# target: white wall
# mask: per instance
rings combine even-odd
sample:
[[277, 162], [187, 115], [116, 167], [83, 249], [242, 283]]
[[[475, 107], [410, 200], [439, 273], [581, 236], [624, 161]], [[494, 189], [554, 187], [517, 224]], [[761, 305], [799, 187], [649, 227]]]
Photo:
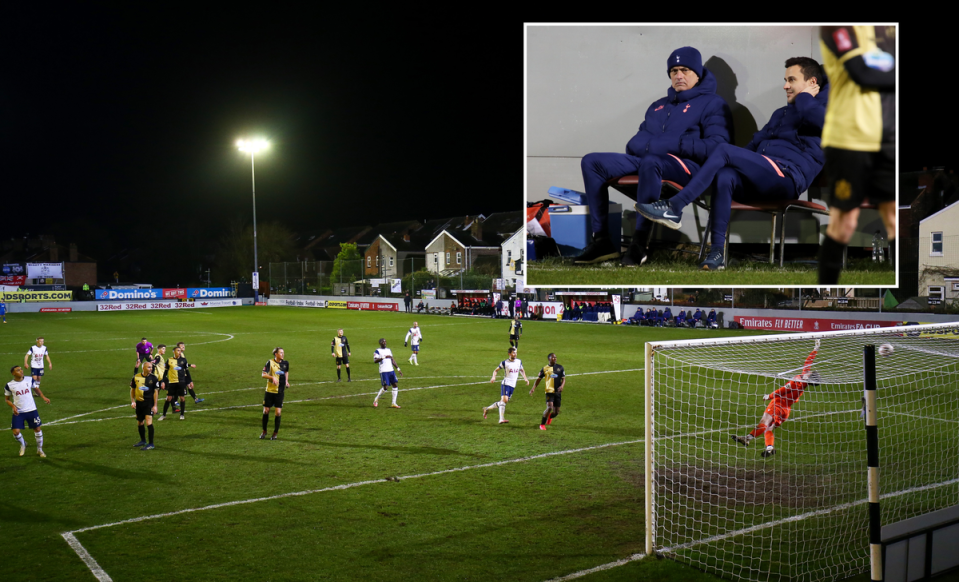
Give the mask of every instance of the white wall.
[[[763, 126], [775, 110], [787, 104], [782, 85], [785, 59], [807, 55], [821, 62], [817, 26], [557, 26], [527, 26], [527, 74], [526, 195], [528, 200], [544, 199], [550, 185], [584, 191], [580, 165], [582, 157], [591, 152], [625, 152], [626, 143], [636, 133], [651, 102], [666, 96], [669, 85], [666, 62], [670, 52], [683, 46], [694, 46], [702, 54], [704, 66], [717, 76], [720, 93], [733, 110], [736, 145], [747, 145], [755, 131]], [[769, 215], [754, 213], [734, 214], [730, 242], [769, 242]], [[817, 243], [816, 218], [798, 212], [787, 224], [787, 242]], [[693, 217], [690, 205], [678, 234], [660, 228], [657, 237], [699, 241], [708, 216]], [[862, 232], [874, 233], [877, 214], [862, 216]], [[611, 189], [611, 199], [630, 210], [635, 202]], [[851, 242], [862, 247], [871, 243], [871, 233], [867, 242], [862, 235]], [[624, 222], [624, 230], [631, 235], [633, 226]]]

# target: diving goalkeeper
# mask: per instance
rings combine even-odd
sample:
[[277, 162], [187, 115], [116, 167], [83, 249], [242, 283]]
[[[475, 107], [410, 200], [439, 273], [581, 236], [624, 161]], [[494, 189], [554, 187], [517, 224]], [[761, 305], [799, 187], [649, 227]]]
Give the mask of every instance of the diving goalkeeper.
[[791, 407], [803, 394], [808, 385], [817, 385], [821, 382], [818, 372], [810, 370], [820, 345], [820, 340], [816, 339], [813, 349], [806, 358], [801, 374], [797, 374], [785, 385], [771, 393], [763, 396], [763, 400], [769, 403], [757, 427], [751, 432], [745, 436], [732, 435], [732, 439], [746, 447], [756, 437], [764, 435], [766, 447], [761, 456], [766, 458], [775, 454], [773, 430], [787, 420], [791, 412]]

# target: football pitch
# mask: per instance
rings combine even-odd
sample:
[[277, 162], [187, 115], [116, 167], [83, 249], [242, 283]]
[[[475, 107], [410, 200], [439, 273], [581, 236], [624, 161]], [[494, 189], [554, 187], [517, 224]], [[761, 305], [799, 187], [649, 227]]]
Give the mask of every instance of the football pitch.
[[[643, 342], [709, 337], [728, 332], [526, 322], [518, 354], [532, 383], [552, 351], [568, 373], [561, 413], [545, 432], [538, 428], [545, 404], [542, 384], [532, 397], [521, 378], [501, 426], [494, 410], [485, 421], [480, 410], [498, 400], [501, 371], [495, 384], [488, 380], [508, 349], [508, 320], [274, 307], [132, 313], [15, 314], [0, 332], [0, 349], [9, 367], [23, 364], [23, 353], [43, 334], [53, 363], [40, 386], [52, 404], [39, 402], [47, 459], [37, 457], [32, 430], [24, 431], [28, 452], [21, 458], [6, 421], [0, 431], [0, 469], [6, 495], [0, 507], [7, 555], [0, 563], [1, 580], [588, 580], [718, 580], [670, 560], [638, 559], [645, 550], [643, 386]], [[136, 342], [145, 335], [155, 345], [185, 341], [200, 404], [189, 398], [184, 422], [172, 413], [156, 425], [155, 451], [132, 448], [139, 439], [129, 397]], [[278, 441], [261, 440], [262, 369], [276, 347], [283, 347], [291, 368]], [[398, 409], [389, 408], [389, 392], [373, 407], [380, 380], [371, 355], [385, 337], [405, 375], [399, 379]], [[341, 327], [351, 346], [352, 382], [338, 382], [329, 343]], [[424, 332], [418, 367], [408, 364], [403, 338], [415, 319]]]

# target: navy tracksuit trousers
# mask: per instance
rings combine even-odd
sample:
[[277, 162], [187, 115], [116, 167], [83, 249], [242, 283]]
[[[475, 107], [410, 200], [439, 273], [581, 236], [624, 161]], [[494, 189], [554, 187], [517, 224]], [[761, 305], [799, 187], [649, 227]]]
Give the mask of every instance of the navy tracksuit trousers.
[[[608, 186], [604, 185], [610, 179], [633, 174], [638, 174], [637, 203], [650, 203], [659, 199], [663, 180], [669, 180], [685, 187], [700, 168], [699, 164], [687, 159], [681, 159], [672, 155], [664, 156], [649, 154], [642, 157], [616, 153], [590, 153], [582, 159], [581, 166], [591, 220], [591, 229], [593, 233], [608, 232], [608, 213], [609, 199]], [[648, 221], [637, 213], [637, 230]]]
[[789, 173], [802, 171], [793, 163], [776, 158], [772, 159], [755, 152], [728, 144], [724, 144], [717, 147], [698, 172], [688, 182], [682, 191], [668, 201], [672, 210], [678, 214], [684, 207], [703, 194], [715, 179], [715, 185], [711, 211], [712, 225], [711, 245], [722, 246], [725, 242], [725, 236], [731, 213], [731, 201], [797, 199], [800, 195]]

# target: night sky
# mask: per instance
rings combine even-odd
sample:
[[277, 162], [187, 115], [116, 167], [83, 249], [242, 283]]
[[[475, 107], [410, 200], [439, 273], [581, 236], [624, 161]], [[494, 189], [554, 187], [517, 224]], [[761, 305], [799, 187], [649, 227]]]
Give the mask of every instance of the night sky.
[[[274, 147], [257, 158], [257, 221], [280, 221], [292, 231], [305, 232], [340, 226], [518, 210], [523, 199], [523, 26], [520, 20], [485, 16], [464, 20], [406, 14], [343, 18], [264, 5], [119, 5], [85, 4], [28, 12], [4, 7], [0, 24], [6, 47], [0, 86], [0, 159], [4, 205], [7, 237], [55, 232], [59, 243], [76, 242], [92, 256], [135, 245], [154, 229], [165, 228], [213, 240], [230, 219], [252, 220], [249, 157], [238, 152], [233, 142], [244, 135], [268, 137]], [[900, 170], [953, 164], [955, 114], [946, 94], [929, 89], [900, 95]], [[925, 28], [923, 42], [939, 42], [940, 33]], [[901, 44], [915, 38], [905, 26], [900, 29]], [[900, 57], [908, 63], [908, 46]]]
[[[119, 10], [96, 5], [29, 13], [4, 11], [2, 28], [8, 48], [0, 88], [0, 121], [5, 207], [15, 199], [23, 214], [6, 229], [10, 237], [56, 231], [59, 239], [110, 237], [117, 245], [130, 245], [156, 228], [181, 228], [194, 233], [218, 228], [234, 217], [252, 221], [250, 158], [234, 148], [237, 137], [262, 135], [271, 141], [272, 149], [256, 159], [257, 222], [277, 220], [297, 232], [391, 221], [519, 210], [522, 206], [522, 23], [487, 30], [498, 38], [480, 43], [455, 23], [378, 19], [368, 22], [262, 6], [221, 5], [215, 9], [167, 5], [145, 8], [128, 6]], [[103, 240], [78, 241], [84, 249]]]

